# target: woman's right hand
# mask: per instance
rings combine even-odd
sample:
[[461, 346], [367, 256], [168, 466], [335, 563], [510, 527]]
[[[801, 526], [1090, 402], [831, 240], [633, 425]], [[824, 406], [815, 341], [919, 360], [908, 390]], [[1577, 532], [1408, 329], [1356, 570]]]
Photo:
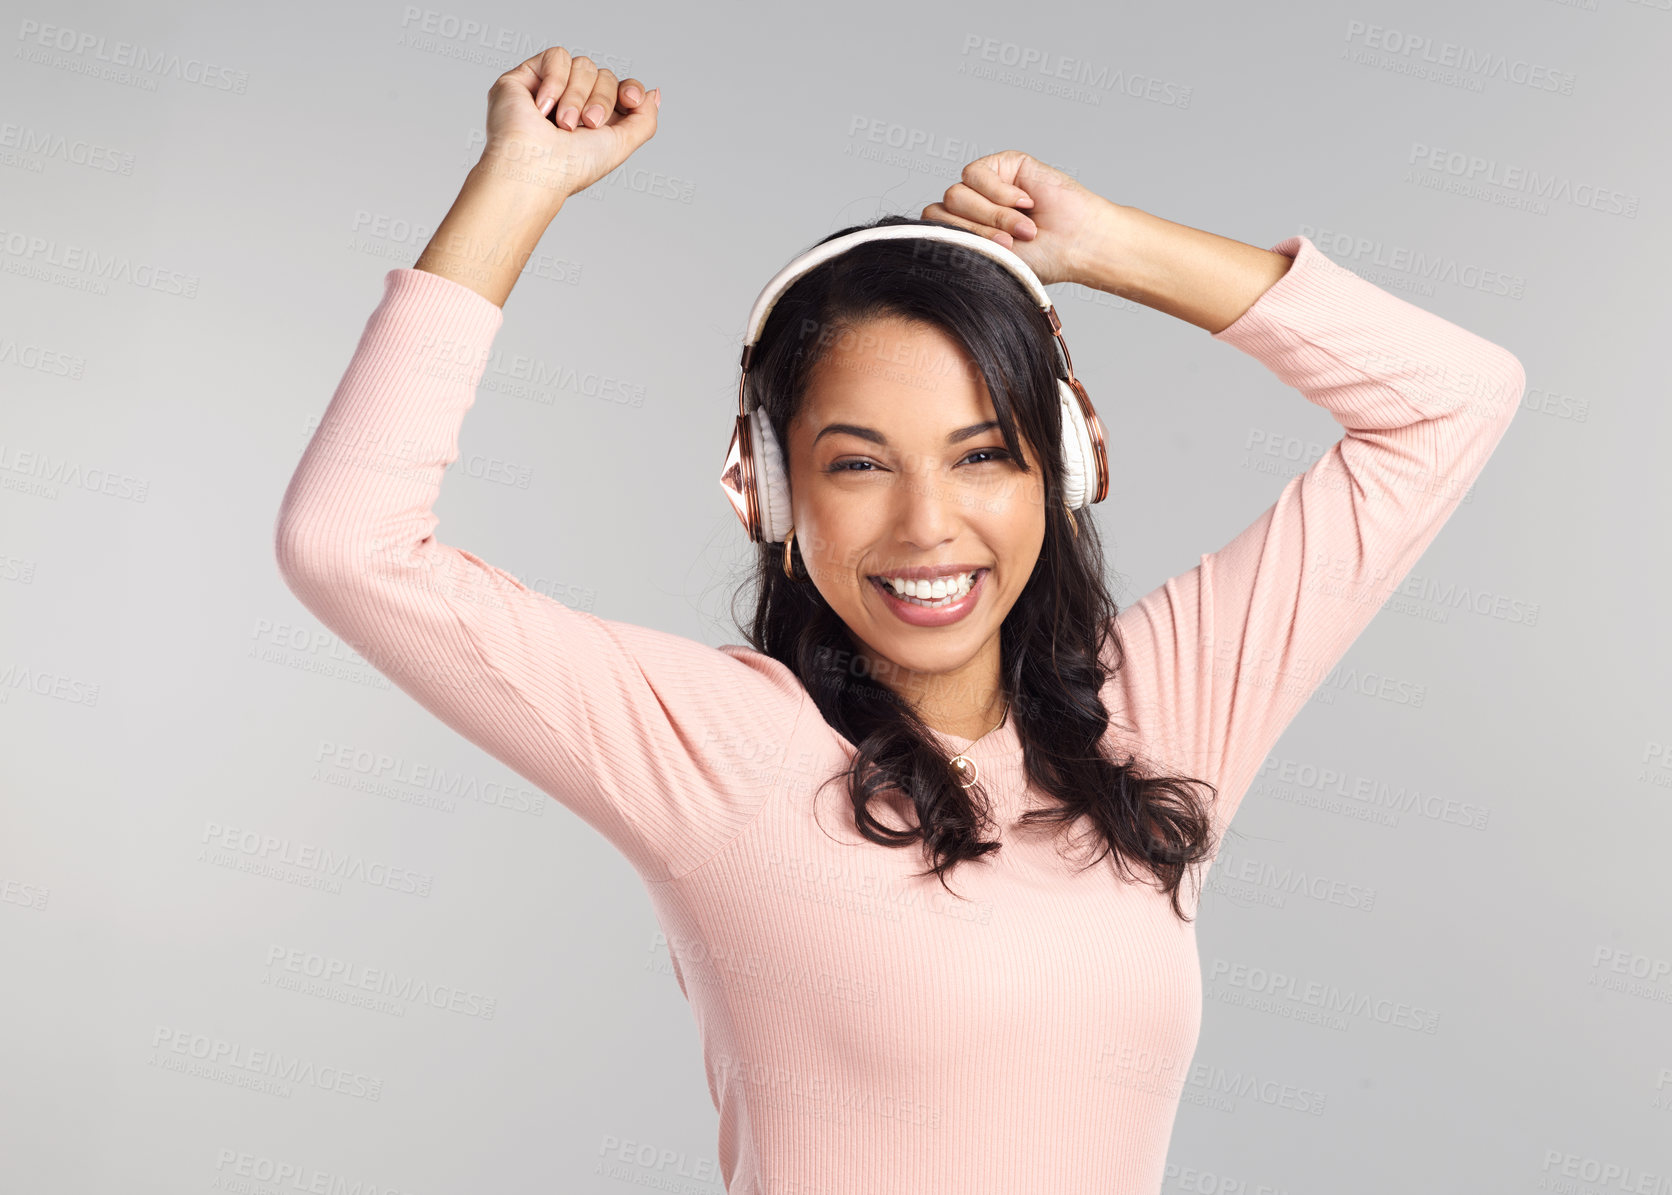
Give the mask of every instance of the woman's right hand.
[[608, 68], [599, 68], [587, 56], [572, 57], [563, 47], [554, 45], [501, 75], [490, 89], [485, 157], [492, 157], [505, 172], [555, 191], [561, 201], [609, 174], [656, 132], [660, 88], [648, 91], [636, 77], [621, 81]]

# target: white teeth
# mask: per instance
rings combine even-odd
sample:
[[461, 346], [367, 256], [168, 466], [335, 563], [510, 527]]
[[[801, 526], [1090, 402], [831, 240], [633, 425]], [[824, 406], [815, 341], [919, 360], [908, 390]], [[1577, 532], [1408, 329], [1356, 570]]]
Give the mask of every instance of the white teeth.
[[882, 578], [898, 596], [913, 599], [925, 604], [949, 604], [968, 594], [973, 584], [975, 575], [974, 571], [928, 581], [897, 578]]

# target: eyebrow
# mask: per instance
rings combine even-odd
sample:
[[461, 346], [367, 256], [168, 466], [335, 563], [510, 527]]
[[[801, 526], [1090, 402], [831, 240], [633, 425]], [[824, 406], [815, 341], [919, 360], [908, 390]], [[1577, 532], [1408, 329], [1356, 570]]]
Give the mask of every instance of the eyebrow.
[[[829, 434], [849, 434], [883, 446], [889, 445], [886, 436], [878, 430], [856, 425], [840, 423], [826, 425], [815, 437], [814, 444]], [[990, 420], [953, 431], [946, 438], [948, 444], [955, 444], [982, 434], [990, 430], [1001, 429], [997, 420]]]

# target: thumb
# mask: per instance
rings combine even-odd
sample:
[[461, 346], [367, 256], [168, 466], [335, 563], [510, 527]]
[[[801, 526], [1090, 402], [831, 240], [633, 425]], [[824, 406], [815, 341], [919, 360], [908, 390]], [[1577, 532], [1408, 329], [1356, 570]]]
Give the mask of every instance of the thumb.
[[973, 161], [966, 166], [962, 181], [992, 201], [1006, 206], [1027, 207], [1032, 205], [1032, 200], [1022, 183], [1034, 161], [1027, 153], [1017, 150], [1005, 150], [986, 155]]
[[632, 111], [612, 123], [611, 127], [619, 132], [626, 141], [629, 153], [636, 150], [653, 137], [656, 131], [660, 104], [660, 87], [647, 92], [645, 101]]

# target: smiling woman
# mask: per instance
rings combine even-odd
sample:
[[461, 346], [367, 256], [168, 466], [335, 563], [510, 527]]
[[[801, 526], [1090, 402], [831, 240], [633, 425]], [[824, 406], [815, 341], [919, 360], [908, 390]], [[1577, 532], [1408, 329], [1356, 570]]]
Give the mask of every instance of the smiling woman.
[[[932, 869], [943, 884], [954, 865], [1000, 847], [984, 837], [989, 795], [950, 760], [946, 738], [978, 740], [1007, 722], [1026, 749], [1030, 776], [1058, 805], [1030, 812], [1027, 822], [1093, 821], [1120, 864], [1150, 874], [1183, 916], [1178, 889], [1190, 865], [1209, 857], [1211, 812], [1197, 780], [1149, 772], [1136, 757], [1107, 751], [1110, 714], [1100, 694], [1123, 654], [1096, 524], [1071, 510], [1091, 497], [1084, 476], [1070, 476], [1071, 451], [1040, 452], [1037, 445], [1065, 445], [1066, 379], [1059, 376], [1054, 327], [1016, 271], [982, 250], [925, 251], [921, 238], [856, 239], [864, 230], [918, 227], [967, 235], [944, 221], [891, 215], [829, 235], [811, 250], [845, 239], [859, 242], [802, 273], [773, 301], [742, 378], [743, 406], [762, 409], [777, 445], [787, 445], [789, 527], [782, 547], [768, 541], [758, 555], [750, 644], [794, 671], [830, 725], [857, 748], [845, 773], [856, 826], [871, 842], [898, 847], [920, 841], [932, 848]], [[870, 806], [885, 795], [915, 809], [914, 829], [883, 825]]]
[[[1107, 202], [1015, 150], [977, 161], [922, 221], [887, 216], [873, 235], [786, 270], [778, 303], [750, 314], [727, 488], [758, 546], [750, 646], [707, 643], [564, 606], [439, 534], [435, 507], [521, 266], [568, 196], [606, 176], [655, 130], [657, 93], [554, 48], [501, 77], [490, 92], [490, 146], [414, 269], [395, 269], [286, 492], [273, 535], [282, 577], [318, 620], [427, 709], [585, 820], [643, 877], [700, 1031], [725, 1187], [733, 1195], [788, 1191], [1156, 1195], [1198, 1036], [1205, 994], [1192, 918], [1211, 852], [1280, 734], [1378, 610], [1374, 592], [1398, 586], [1482, 468], [1518, 406], [1527, 378], [1510, 352], [1360, 279], [1297, 235], [1266, 251]], [[1117, 614], [1107, 589], [1096, 521], [1071, 514], [1107, 492], [1108, 462], [1043, 288], [1056, 280], [1095, 286], [1188, 320], [1255, 359], [1343, 426], [1344, 435], [1233, 538]], [[974, 222], [1025, 270], [986, 250], [923, 256], [913, 248]]]

